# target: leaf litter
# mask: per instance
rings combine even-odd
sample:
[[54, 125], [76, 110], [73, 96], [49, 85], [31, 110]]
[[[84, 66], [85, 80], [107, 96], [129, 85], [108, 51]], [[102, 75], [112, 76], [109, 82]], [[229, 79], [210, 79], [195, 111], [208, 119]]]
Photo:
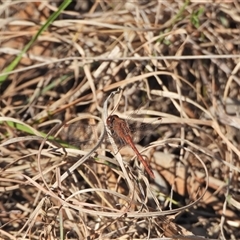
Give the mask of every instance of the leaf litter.
[[[16, 68], [1, 85], [0, 147], [1, 153], [0, 169], [1, 175], [0, 193], [1, 201], [1, 236], [5, 239], [37, 239], [41, 237], [54, 239], [118, 239], [122, 237], [144, 239], [148, 238], [193, 239], [239, 239], [239, 144], [238, 112], [239, 90], [239, 4], [235, 1], [203, 4], [191, 1], [177, 1], [101, 2], [82, 1], [77, 4], [72, 3], [35, 41]], [[95, 121], [100, 130], [94, 134], [86, 128], [80, 129], [82, 141], [95, 140], [97, 148], [88, 150], [74, 149], [62, 144], [62, 148], [53, 144], [61, 137], [53, 126], [63, 125], [85, 113], [87, 124], [93, 119], [88, 114], [102, 118], [103, 104], [111, 92], [115, 91], [120, 86], [123, 90], [117, 114], [125, 119], [129, 111], [137, 109], [142, 100], [158, 99], [151, 107], [147, 107], [146, 120], [149, 116], [162, 117], [161, 124], [156, 130], [156, 139], [150, 138], [144, 148], [138, 147], [141, 153], [147, 156], [156, 176], [155, 180], [148, 179], [141, 166], [129, 164], [129, 156], [125, 148], [116, 156], [108, 154], [111, 146], [98, 143], [98, 135], [102, 130], [100, 119]], [[5, 20], [2, 26], [0, 67], [5, 68], [39, 30], [39, 22], [46, 22], [59, 5], [51, 1], [22, 3], [24, 7], [15, 1], [3, 1], [1, 15]], [[117, 105], [119, 98], [116, 93], [109, 102], [108, 112]], [[77, 131], [73, 130], [70, 135], [74, 135]], [[88, 156], [89, 150], [95, 150]]]

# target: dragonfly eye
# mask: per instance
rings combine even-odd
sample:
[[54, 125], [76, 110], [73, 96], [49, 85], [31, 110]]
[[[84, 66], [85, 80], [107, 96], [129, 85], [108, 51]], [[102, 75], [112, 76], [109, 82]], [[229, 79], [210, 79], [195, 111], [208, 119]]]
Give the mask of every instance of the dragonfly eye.
[[111, 117], [110, 115], [107, 119], [107, 123], [108, 127], [112, 127], [113, 121], [112, 115]]

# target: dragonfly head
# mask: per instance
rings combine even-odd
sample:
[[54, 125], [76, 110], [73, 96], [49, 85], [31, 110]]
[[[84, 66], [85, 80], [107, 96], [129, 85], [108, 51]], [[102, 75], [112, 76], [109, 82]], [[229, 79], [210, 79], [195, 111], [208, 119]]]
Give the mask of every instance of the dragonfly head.
[[113, 128], [114, 121], [117, 120], [115, 119], [119, 117], [116, 115], [111, 115], [107, 118], [106, 122], [109, 129], [110, 127], [110, 129]]

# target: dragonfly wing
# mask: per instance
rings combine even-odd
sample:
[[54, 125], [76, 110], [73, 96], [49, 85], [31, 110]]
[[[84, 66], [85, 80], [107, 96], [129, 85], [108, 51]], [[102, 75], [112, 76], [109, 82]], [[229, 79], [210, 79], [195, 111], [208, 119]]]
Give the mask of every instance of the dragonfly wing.
[[65, 124], [65, 126], [61, 134], [62, 139], [71, 146], [82, 149], [88, 149], [93, 147], [96, 143], [98, 139], [98, 134], [97, 127], [96, 125], [92, 126], [85, 122], [86, 121], [81, 120], [70, 124]]
[[151, 122], [136, 122], [138, 121], [132, 122], [132, 120], [129, 120], [129, 128], [131, 132], [133, 137], [133, 141], [135, 142], [139, 142], [145, 138], [150, 137], [156, 135], [156, 130], [161, 124], [161, 123], [160, 119], [156, 119]]
[[[139, 142], [144, 138], [145, 139], [154, 135], [156, 135], [156, 130], [161, 124], [161, 118], [156, 118], [150, 122], [145, 122], [144, 119], [146, 120], [147, 109], [150, 108], [152, 102], [154, 103], [155, 101], [147, 101], [146, 103], [142, 102], [137, 110], [130, 114], [126, 120], [129, 126], [133, 139], [133, 141], [138, 143]], [[139, 121], [135, 119], [143, 119]], [[148, 142], [150, 141], [145, 141]]]
[[[112, 137], [115, 143], [117, 148], [115, 149], [113, 149], [114, 154], [117, 154], [120, 150], [121, 149], [125, 146], [126, 146], [126, 143], [114, 132], [113, 131], [111, 137]], [[108, 138], [106, 139], [109, 144], [110, 142]]]

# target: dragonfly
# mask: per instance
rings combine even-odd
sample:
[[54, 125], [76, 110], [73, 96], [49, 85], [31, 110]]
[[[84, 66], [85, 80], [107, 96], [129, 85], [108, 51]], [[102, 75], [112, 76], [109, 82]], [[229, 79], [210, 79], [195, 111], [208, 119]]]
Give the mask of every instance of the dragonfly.
[[[114, 154], [126, 145], [131, 147], [134, 152], [139, 160], [143, 165], [150, 177], [155, 178], [152, 170], [148, 163], [144, 158], [139, 152], [134, 143], [135, 142], [140, 142], [144, 137], [152, 135], [153, 131], [161, 124], [157, 121], [162, 119], [161, 117], [154, 121], [150, 123], [146, 123], [142, 121], [136, 122], [134, 115], [136, 116], [136, 114], [132, 114], [128, 116], [127, 120], [120, 118], [117, 114], [112, 114], [107, 117], [106, 124], [111, 132], [113, 138], [117, 146], [117, 150], [113, 149]], [[80, 118], [80, 120], [73, 123], [67, 123], [63, 130], [60, 134], [60, 137], [71, 146], [82, 149], [91, 149], [96, 142], [98, 137], [98, 132], [99, 128], [95, 125], [91, 125], [89, 122], [89, 118]], [[110, 143], [107, 134], [104, 138], [104, 143]], [[137, 111], [137, 115], [140, 116], [138, 112]]]
[[[151, 178], [155, 178], [154, 174], [150, 166], [140, 153], [133, 142], [132, 131], [129, 126], [127, 122], [128, 121], [126, 121], [118, 116], [119, 115], [114, 114], [114, 115], [109, 115], [106, 121], [107, 126], [113, 135], [116, 135], [124, 145], [129, 145], [135, 153], [140, 162], [142, 163], [145, 169]], [[162, 118], [158, 118], [159, 121]], [[113, 138], [116, 139], [116, 137]]]

